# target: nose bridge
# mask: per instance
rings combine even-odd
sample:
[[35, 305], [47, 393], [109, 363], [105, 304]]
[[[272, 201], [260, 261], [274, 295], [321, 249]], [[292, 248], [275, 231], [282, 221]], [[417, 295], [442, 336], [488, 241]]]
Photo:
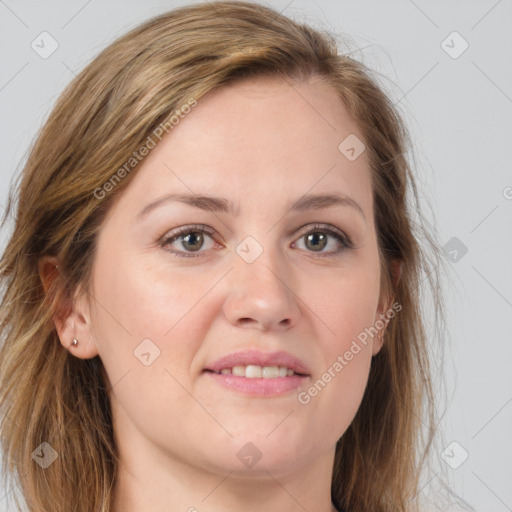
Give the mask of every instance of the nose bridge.
[[249, 236], [237, 245], [233, 260], [233, 270], [230, 274], [230, 291], [225, 304], [225, 315], [230, 322], [238, 326], [253, 326], [261, 329], [282, 328], [288, 328], [297, 322], [300, 315], [297, 299], [293, 292], [292, 274], [286, 266], [284, 256], [280, 254], [279, 248], [271, 245], [271, 237], [267, 237], [264, 245], [253, 237]]

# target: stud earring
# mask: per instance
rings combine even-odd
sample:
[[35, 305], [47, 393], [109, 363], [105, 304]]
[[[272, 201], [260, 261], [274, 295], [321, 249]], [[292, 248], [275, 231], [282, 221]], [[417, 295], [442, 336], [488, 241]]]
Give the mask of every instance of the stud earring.
[[78, 341], [75, 337], [72, 342], [72, 346], [75, 347], [78, 345]]

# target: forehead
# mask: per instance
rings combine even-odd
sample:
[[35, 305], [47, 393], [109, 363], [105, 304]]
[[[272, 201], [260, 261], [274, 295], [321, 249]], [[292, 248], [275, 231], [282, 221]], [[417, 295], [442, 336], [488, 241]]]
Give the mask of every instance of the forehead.
[[145, 198], [167, 191], [177, 190], [201, 194], [214, 191], [230, 195], [235, 202], [255, 200], [275, 200], [277, 193], [294, 199], [308, 192], [337, 191], [355, 196], [360, 203], [370, 208], [370, 184], [368, 164], [364, 151], [355, 161], [350, 161], [339, 149], [340, 143], [350, 136], [363, 140], [361, 131], [333, 90], [318, 80], [299, 82], [277, 76], [245, 79], [220, 87], [199, 99], [197, 104], [150, 153], [139, 166], [130, 192]]

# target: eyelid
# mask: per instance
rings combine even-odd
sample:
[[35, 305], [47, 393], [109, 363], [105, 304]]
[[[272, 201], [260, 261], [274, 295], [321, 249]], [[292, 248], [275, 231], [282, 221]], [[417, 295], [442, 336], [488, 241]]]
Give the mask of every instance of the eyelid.
[[180, 235], [196, 231], [202, 232], [203, 231], [210, 235], [218, 235], [218, 233], [212, 228], [206, 225], [200, 224], [191, 224], [189, 225], [185, 225], [167, 232], [158, 240], [161, 242], [167, 242], [172, 239], [179, 237]]
[[[321, 231], [338, 239], [341, 245], [341, 247], [335, 251], [321, 252], [315, 253], [321, 257], [325, 257], [337, 255], [344, 250], [353, 248], [354, 246], [349, 236], [338, 228], [329, 224], [315, 223], [310, 223], [299, 228], [299, 232], [295, 237], [294, 244], [303, 237], [308, 234], [317, 231]], [[215, 243], [219, 243], [213, 238], [217, 237], [222, 238], [215, 229], [203, 224], [192, 224], [179, 227], [163, 235], [159, 240], [159, 245], [163, 247], [179, 238], [181, 235], [190, 233], [195, 231], [199, 232], [203, 232], [211, 236]], [[204, 251], [199, 250], [195, 252], [181, 251], [170, 249], [165, 250], [178, 257], [199, 257]], [[314, 251], [308, 251], [314, 253]]]
[[316, 231], [324, 231], [334, 236], [338, 236], [341, 240], [342, 244], [344, 244], [346, 248], [353, 248], [354, 246], [352, 241], [350, 237], [341, 230], [333, 225], [320, 223], [315, 223], [311, 224], [306, 224], [303, 228], [299, 228], [299, 234], [297, 237], [298, 240], [307, 234]]
[[[191, 224], [189, 225], [185, 225], [167, 232], [158, 240], [158, 245], [163, 248], [183, 235], [193, 232], [203, 232], [209, 235], [213, 240], [216, 243], [215, 237], [223, 238], [217, 233], [216, 230], [206, 225], [200, 224]], [[204, 251], [190, 252], [172, 249], [164, 249], [169, 253], [176, 257], [191, 258], [199, 257]]]

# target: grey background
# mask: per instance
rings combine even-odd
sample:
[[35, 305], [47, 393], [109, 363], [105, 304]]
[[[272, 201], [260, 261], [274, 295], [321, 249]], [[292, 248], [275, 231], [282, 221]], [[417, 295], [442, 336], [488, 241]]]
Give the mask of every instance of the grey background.
[[[467, 508], [484, 512], [512, 511], [512, 339], [510, 323], [512, 316], [512, 176], [511, 163], [512, 121], [512, 0], [453, 1], [399, 0], [393, 1], [278, 0], [265, 2], [286, 14], [317, 26], [348, 35], [357, 48], [356, 56], [382, 75], [391, 97], [400, 104], [413, 138], [416, 154], [416, 170], [422, 193], [434, 216], [428, 221], [436, 224], [446, 255], [449, 277], [445, 281], [447, 302], [445, 339], [448, 356], [445, 373], [450, 402], [442, 422], [443, 445], [438, 448], [440, 467], [434, 471], [426, 485], [436, 487], [436, 481], [449, 483], [449, 491], [466, 502]], [[105, 46], [128, 29], [153, 16], [187, 2], [163, 1], [28, 1], [0, 0], [0, 111], [2, 121], [0, 127], [0, 211], [3, 215], [10, 178], [21, 168], [31, 142], [64, 86]], [[45, 30], [59, 43], [56, 51], [46, 59], [41, 58], [30, 45]], [[9, 501], [12, 489], [0, 489], [0, 512], [14, 509]], [[470, 46], [457, 59], [452, 56], [462, 48], [463, 41], [455, 36], [445, 39], [456, 30]], [[4, 247], [7, 231], [0, 232], [0, 249]], [[466, 451], [469, 457], [460, 464]]]

